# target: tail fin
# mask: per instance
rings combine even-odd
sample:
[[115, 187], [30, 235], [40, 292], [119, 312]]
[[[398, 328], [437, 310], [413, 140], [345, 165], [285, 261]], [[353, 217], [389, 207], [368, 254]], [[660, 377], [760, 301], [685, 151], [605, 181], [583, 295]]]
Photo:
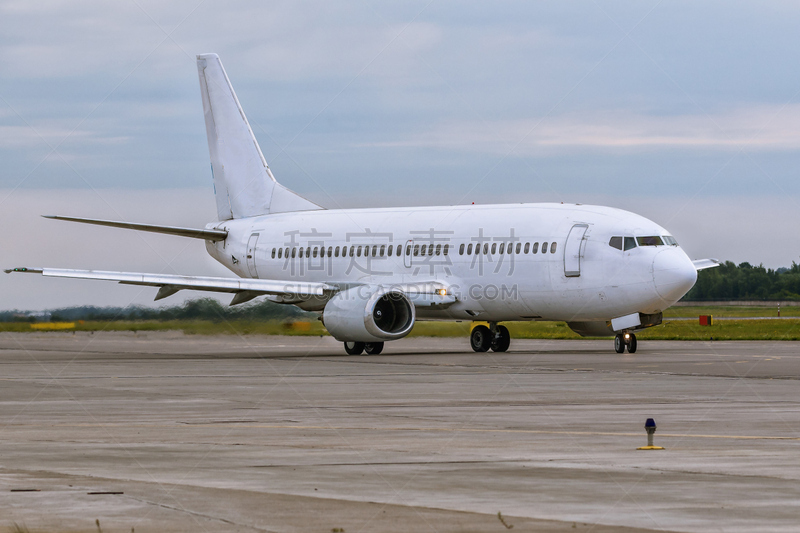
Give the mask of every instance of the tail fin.
[[322, 209], [321, 207], [303, 198], [277, 183], [268, 166], [217, 54], [203, 54], [197, 56], [197, 62], [219, 220], [227, 220], [276, 213]]

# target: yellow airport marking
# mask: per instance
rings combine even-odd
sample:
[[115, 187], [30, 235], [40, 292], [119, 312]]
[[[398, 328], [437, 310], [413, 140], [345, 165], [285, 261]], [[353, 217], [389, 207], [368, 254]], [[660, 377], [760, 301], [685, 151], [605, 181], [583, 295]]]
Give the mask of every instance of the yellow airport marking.
[[73, 329], [77, 326], [75, 322], [44, 322], [42, 323], [34, 323], [30, 324], [31, 329], [42, 330], [54, 330]]
[[[396, 427], [392, 426], [382, 427], [298, 425], [256, 424], [244, 421], [240, 423], [233, 422], [217, 423], [209, 422], [161, 424], [102, 424], [98, 423], [42, 425], [32, 424], [9, 424], [7, 428], [19, 427], [104, 428], [130, 429], [139, 428], [186, 428], [201, 429], [216, 428], [291, 429], [337, 431], [399, 431], [456, 433], [460, 432], [473, 433], [543, 434], [548, 435], [620, 436], [641, 436], [642, 432], [616, 432], [549, 430], [501, 429], [424, 427]], [[658, 433], [661, 437], [748, 440], [777, 440], [800, 441], [800, 437], [732, 435], [688, 434]]]

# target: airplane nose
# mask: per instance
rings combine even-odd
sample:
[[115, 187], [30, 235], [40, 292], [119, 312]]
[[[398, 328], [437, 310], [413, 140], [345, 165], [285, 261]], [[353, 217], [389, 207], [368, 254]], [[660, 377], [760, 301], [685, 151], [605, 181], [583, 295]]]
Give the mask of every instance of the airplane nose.
[[679, 248], [671, 247], [659, 252], [653, 260], [653, 275], [655, 288], [658, 294], [665, 300], [675, 302], [685, 295], [695, 284], [697, 277], [697, 271], [688, 256]]

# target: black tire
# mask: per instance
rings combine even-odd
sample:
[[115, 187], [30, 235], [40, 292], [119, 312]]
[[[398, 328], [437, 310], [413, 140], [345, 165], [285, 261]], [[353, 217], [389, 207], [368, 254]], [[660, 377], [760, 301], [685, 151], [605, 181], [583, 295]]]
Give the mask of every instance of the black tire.
[[497, 328], [496, 334], [492, 340], [491, 347], [492, 351], [497, 352], [506, 352], [510, 345], [510, 334], [508, 330], [505, 326], [499, 325]]
[[381, 353], [384, 347], [384, 342], [375, 342], [373, 343], [365, 343], [364, 348], [366, 354], [371, 355], [377, 355]]
[[471, 348], [476, 352], [487, 352], [491, 347], [493, 336], [489, 328], [483, 325], [479, 325], [472, 329], [470, 337]]
[[364, 351], [365, 347], [365, 343], [361, 342], [344, 342], [344, 346], [345, 350], [348, 355], [360, 355]]
[[632, 354], [636, 352], [637, 348], [637, 340], [635, 335], [631, 334], [628, 343], [628, 352]]
[[614, 345], [615, 351], [619, 354], [624, 353], [626, 345], [625, 344], [622, 334], [618, 334], [615, 336]]

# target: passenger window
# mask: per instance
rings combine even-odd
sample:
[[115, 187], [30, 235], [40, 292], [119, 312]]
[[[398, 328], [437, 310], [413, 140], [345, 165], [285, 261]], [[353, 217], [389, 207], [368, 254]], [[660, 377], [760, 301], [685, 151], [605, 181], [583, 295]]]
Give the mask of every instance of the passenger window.
[[488, 254], [489, 247], [488, 243], [485, 243], [483, 249], [483, 251], [484, 255]]
[[415, 256], [415, 257], [419, 255], [419, 245], [414, 245], [413, 256]]
[[385, 245], [381, 245], [380, 250], [380, 256], [384, 258], [386, 247]]
[[328, 247], [327, 255], [329, 258], [332, 257], [332, 247]]
[[491, 246], [491, 253], [494, 254], [496, 253], [497, 249], [497, 244], [495, 243], [494, 242]]
[[390, 244], [387, 248], [387, 256], [391, 257], [393, 254], [393, 250], [394, 246]]
[[547, 242], [543, 242], [542, 245], [541, 253], [543, 253], [543, 254], [547, 252], [548, 243]]
[[274, 258], [276, 257], [276, 250], [274, 247], [271, 252], [271, 258], [275, 259]]
[[358, 246], [357, 248], [356, 255], [357, 257], [361, 257], [363, 247], [362, 246]]
[[304, 249], [303, 248], [299, 248], [299, 253], [298, 257], [301, 258], [303, 258], [304, 253]]
[[306, 257], [310, 257], [311, 248], [307, 246], [305, 254]]
[[[519, 254], [520, 254], [521, 250], [521, 244], [523, 243], [518, 243], [516, 247], [516, 253]], [[529, 243], [525, 243], [524, 253], [528, 253], [529, 249]]]
[[411, 255], [411, 245], [407, 245], [406, 250], [406, 252], [405, 252], [407, 256]]
[[440, 244], [436, 246], [435, 254], [438, 256], [439, 255], [441, 255], [441, 244]]
[[313, 250], [313, 257], [316, 258], [318, 254], [318, 247], [314, 247]]
[[628, 236], [624, 237], [624, 251], [627, 251], [636, 247], [636, 243], [634, 238], [632, 237], [626, 237]]
[[350, 257], [354, 257], [355, 253], [356, 246], [350, 246], [349, 249], [349, 255]]
[[474, 245], [470, 243], [467, 247], [467, 255], [472, 255], [473, 246]]
[[550, 248], [550, 253], [553, 254], [556, 252], [557, 244], [556, 242], [552, 242]]
[[279, 259], [283, 257], [282, 256], [283, 249], [279, 248], [278, 251], [278, 257]]
[[378, 247], [379, 246], [375, 245], [373, 246], [372, 247], [372, 257], [376, 257], [378, 252]]
[[614, 236], [610, 238], [609, 245], [610, 246], [616, 249], [621, 250], [623, 249], [622, 238], [621, 236]]
[[443, 250], [443, 255], [447, 256], [449, 252], [449, 244], [445, 244]]
[[463, 255], [465, 250], [465, 245], [466, 244], [462, 243], [459, 248], [459, 255]]
[[539, 243], [537, 242], [536, 241], [533, 245], [531, 253], [535, 255], [538, 251]]
[[340, 248], [341, 247], [337, 246], [334, 251], [335, 257], [339, 257], [340, 253]]

